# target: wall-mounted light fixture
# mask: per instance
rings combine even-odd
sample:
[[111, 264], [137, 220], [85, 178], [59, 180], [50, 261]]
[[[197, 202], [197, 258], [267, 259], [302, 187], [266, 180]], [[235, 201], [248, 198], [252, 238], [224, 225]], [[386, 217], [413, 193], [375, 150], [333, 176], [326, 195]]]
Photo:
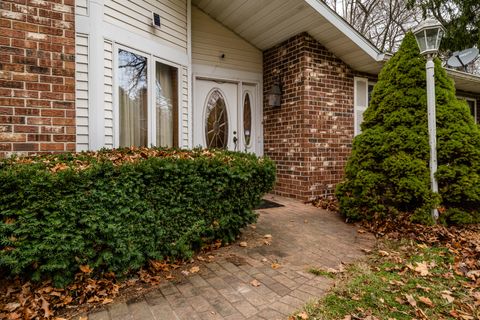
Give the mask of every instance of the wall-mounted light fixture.
[[160, 15], [158, 13], [152, 12], [152, 25], [157, 28], [160, 28], [161, 26]]
[[272, 107], [280, 107], [281, 105], [281, 99], [282, 91], [281, 87], [280, 78], [278, 75], [275, 79], [273, 84], [267, 96], [268, 98], [268, 105]]

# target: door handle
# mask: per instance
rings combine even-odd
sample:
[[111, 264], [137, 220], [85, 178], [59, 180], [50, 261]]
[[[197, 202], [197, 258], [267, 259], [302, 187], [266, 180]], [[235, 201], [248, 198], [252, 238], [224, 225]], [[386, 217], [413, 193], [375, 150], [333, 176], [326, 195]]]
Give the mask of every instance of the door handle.
[[237, 145], [238, 139], [236, 135], [237, 135], [237, 133], [235, 130], [233, 133], [234, 137], [233, 135], [234, 150], [235, 151], [237, 151]]

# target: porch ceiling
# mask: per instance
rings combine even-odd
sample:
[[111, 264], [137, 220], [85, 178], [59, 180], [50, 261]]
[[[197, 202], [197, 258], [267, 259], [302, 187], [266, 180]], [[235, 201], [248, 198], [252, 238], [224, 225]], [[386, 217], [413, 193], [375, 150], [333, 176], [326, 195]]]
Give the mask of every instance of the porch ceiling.
[[307, 32], [330, 51], [349, 65], [355, 70], [375, 74], [379, 72], [383, 63], [384, 55], [320, 0], [192, 0], [192, 3], [214, 19], [221, 23], [262, 51], [268, 49], [301, 32]]

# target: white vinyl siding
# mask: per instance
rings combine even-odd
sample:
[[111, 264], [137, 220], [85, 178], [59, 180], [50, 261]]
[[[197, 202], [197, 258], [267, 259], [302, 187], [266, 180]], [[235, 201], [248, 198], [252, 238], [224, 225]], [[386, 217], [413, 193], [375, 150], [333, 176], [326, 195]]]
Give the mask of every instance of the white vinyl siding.
[[82, 151], [89, 149], [88, 112], [89, 114], [88, 107], [89, 102], [88, 91], [88, 63], [89, 59], [88, 54], [88, 36], [84, 34], [76, 33], [76, 70], [75, 74], [76, 80], [76, 140], [77, 142], [76, 147], [77, 151]]
[[[192, 6], [192, 58], [193, 64], [216, 66], [229, 69], [261, 73], [263, 60], [261, 51], [222, 25], [211, 18], [195, 6]], [[224, 58], [220, 57], [224, 53]]]
[[75, 14], [87, 16], [88, 14], [88, 1], [90, 0], [75, 0]]
[[[150, 40], [158, 41], [164, 44], [181, 50], [187, 52], [187, 4], [185, 0], [181, 1], [175, 0], [149, 1], [139, 0], [106, 0], [104, 10], [104, 19], [105, 21], [142, 36]], [[159, 13], [161, 21], [161, 28], [155, 28], [152, 24], [152, 12]]]
[[114, 136], [113, 109], [113, 45], [111, 41], [105, 40], [104, 43], [104, 103], [105, 125], [105, 147], [109, 148], [113, 148], [114, 144]]
[[188, 148], [189, 144], [189, 108], [188, 101], [189, 103], [188, 88], [188, 69], [185, 67], [182, 68], [181, 77], [182, 84], [181, 87], [181, 97], [179, 107], [181, 108], [181, 112], [179, 112], [180, 116], [180, 139], [179, 146], [184, 148]]

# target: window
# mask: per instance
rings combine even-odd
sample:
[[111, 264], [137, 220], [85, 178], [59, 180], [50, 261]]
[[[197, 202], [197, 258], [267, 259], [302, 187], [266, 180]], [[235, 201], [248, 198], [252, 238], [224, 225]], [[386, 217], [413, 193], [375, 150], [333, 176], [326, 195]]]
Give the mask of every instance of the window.
[[243, 124], [244, 138], [244, 142], [246, 147], [250, 146], [251, 137], [252, 125], [252, 116], [251, 107], [250, 94], [247, 92], [244, 97], [243, 114]]
[[139, 146], [148, 146], [148, 82], [147, 76], [148, 66], [146, 57], [120, 49], [118, 54], [119, 64], [118, 84], [119, 86], [119, 111], [120, 133], [120, 147]]
[[361, 124], [363, 121], [363, 114], [367, 108], [370, 101], [373, 88], [375, 83], [368, 81], [368, 79], [356, 77], [354, 80], [354, 134], [355, 136], [361, 133]]
[[135, 146], [140, 147], [154, 146], [178, 147], [178, 69], [160, 62], [150, 55], [134, 53], [123, 49], [118, 49], [118, 117], [119, 135], [118, 146], [123, 147]]
[[216, 89], [211, 92], [207, 103], [205, 124], [205, 132], [207, 144], [207, 148], [220, 148], [224, 149], [227, 148], [228, 140], [228, 123], [227, 110], [224, 98], [222, 94], [219, 90]]
[[157, 61], [156, 66], [155, 88], [156, 92], [155, 108], [156, 112], [156, 146], [174, 147], [172, 146], [178, 147], [178, 88], [177, 69], [173, 67], [163, 64]]
[[476, 100], [472, 98], [462, 97], [459, 96], [458, 99], [465, 100], [469, 106], [471, 115], [474, 117], [475, 123], [479, 124], [480, 113], [478, 110], [477, 102]]

